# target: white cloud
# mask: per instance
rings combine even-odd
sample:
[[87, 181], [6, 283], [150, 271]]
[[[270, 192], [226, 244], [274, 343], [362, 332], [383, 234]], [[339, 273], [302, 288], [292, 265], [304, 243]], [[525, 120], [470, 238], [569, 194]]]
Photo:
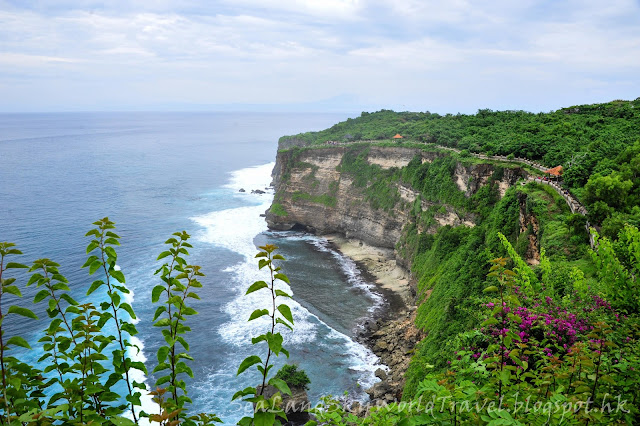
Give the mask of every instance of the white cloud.
[[148, 9], [145, 2], [116, 1], [107, 8], [89, 0], [65, 8], [25, 10], [0, 6], [0, 83], [3, 87], [0, 110], [46, 94], [54, 105], [57, 99], [76, 100], [86, 93], [112, 104], [187, 102], [209, 103], [242, 102], [256, 103], [309, 101], [351, 93], [363, 102], [382, 104], [396, 98], [416, 109], [449, 108], [454, 111], [521, 103], [521, 108], [536, 108], [544, 103], [558, 107], [573, 102], [570, 97], [609, 94], [611, 98], [639, 96], [640, 84], [634, 77], [640, 70], [640, 13], [637, 1], [615, 0], [604, 5], [592, 0], [555, 2], [542, 8], [539, 2], [459, 0], [440, 2], [433, 0], [298, 0], [265, 2], [261, 0], [222, 0], [206, 4], [185, 0], [175, 7], [166, 0]]

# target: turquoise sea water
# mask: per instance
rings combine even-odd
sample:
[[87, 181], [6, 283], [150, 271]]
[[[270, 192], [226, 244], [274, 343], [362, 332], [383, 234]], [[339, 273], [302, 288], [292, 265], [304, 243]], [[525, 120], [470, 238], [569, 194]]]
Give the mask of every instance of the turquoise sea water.
[[[116, 222], [122, 241], [118, 260], [133, 296], [133, 306], [141, 321], [137, 325], [143, 351], [139, 356], [152, 371], [161, 336], [149, 325], [154, 309], [150, 302], [150, 291], [158, 281], [153, 274], [158, 265], [155, 260], [170, 233], [184, 229], [194, 237], [191, 263], [201, 264], [205, 275], [201, 298], [194, 306], [200, 313], [190, 324], [193, 331], [189, 336], [195, 379], [187, 381], [195, 411], [217, 412], [227, 423], [239, 419], [248, 407], [230, 402], [232, 394], [253, 379], [248, 376], [234, 377], [240, 361], [256, 349], [249, 344], [251, 336], [261, 333], [266, 324], [246, 321], [251, 311], [267, 302], [258, 295], [241, 296], [253, 281], [264, 278], [253, 258], [257, 246], [268, 242], [280, 246], [287, 261], [284, 267], [292, 282], [295, 333], [286, 333], [285, 344], [291, 353], [291, 360], [307, 371], [312, 380], [310, 395], [315, 402], [323, 394], [348, 392], [356, 397], [364, 397], [363, 389], [374, 382], [377, 357], [352, 338], [361, 321], [386, 302], [360, 275], [356, 265], [332, 249], [323, 239], [295, 232], [269, 232], [261, 215], [270, 204], [273, 194], [250, 194], [250, 190], [269, 187], [278, 136], [324, 128], [347, 117], [335, 114], [150, 113], [72, 113], [68, 114], [0, 114], [0, 241], [14, 241], [25, 254], [18, 260], [25, 264], [44, 256], [62, 264], [61, 272], [68, 278], [77, 300], [94, 300], [98, 295], [83, 296], [94, 278], [79, 268], [85, 261], [86, 233], [94, 220], [107, 216]], [[34, 362], [42, 353], [36, 343], [46, 322], [14, 320], [3, 323], [10, 335], [18, 331], [37, 349], [17, 354], [20, 358]], [[45, 319], [44, 306], [34, 306], [35, 312]], [[24, 292], [26, 302], [33, 298], [33, 290]], [[151, 387], [154, 379], [150, 376], [145, 378]]]

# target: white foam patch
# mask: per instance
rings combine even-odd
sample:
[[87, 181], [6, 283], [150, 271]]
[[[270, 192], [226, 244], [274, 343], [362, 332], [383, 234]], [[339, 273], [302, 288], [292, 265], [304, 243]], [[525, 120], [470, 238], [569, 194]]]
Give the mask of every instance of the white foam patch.
[[[223, 187], [234, 191], [239, 196], [256, 196], [260, 198], [261, 195], [266, 198], [267, 194], [272, 192], [272, 188], [270, 187], [271, 179], [271, 172], [275, 164], [274, 162], [266, 164], [238, 170], [230, 173], [229, 183], [225, 184]], [[265, 194], [253, 194], [250, 192], [257, 190], [268, 192]], [[241, 189], [245, 189], [245, 193], [237, 192]], [[269, 198], [269, 205], [271, 201]]]
[[273, 234], [292, 239], [304, 241], [312, 245], [318, 251], [329, 253], [337, 262], [346, 278], [349, 284], [364, 291], [365, 293], [374, 303], [369, 309], [370, 313], [382, 307], [385, 303], [384, 297], [379, 293], [375, 291], [376, 288], [374, 284], [365, 280], [362, 276], [362, 274], [356, 263], [350, 258], [344, 255], [330, 246], [330, 242], [325, 238], [301, 233], [273, 232]]

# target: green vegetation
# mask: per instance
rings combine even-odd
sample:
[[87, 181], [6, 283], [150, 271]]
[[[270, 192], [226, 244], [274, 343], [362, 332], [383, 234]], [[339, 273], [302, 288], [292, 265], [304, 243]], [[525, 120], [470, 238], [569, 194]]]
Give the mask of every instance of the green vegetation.
[[[640, 98], [633, 101], [617, 101], [601, 104], [575, 106], [548, 113], [530, 113], [522, 111], [505, 111], [479, 110], [476, 115], [419, 113], [384, 110], [373, 113], [364, 113], [358, 118], [339, 123], [326, 130], [285, 137], [281, 140], [294, 138], [316, 147], [326, 141], [388, 140], [398, 132], [405, 137], [402, 146], [413, 146], [420, 141], [472, 152], [526, 158], [541, 162], [550, 167], [563, 165], [566, 185], [587, 205], [592, 223], [601, 224], [603, 234], [613, 239], [626, 223], [640, 225], [640, 121]], [[397, 142], [387, 142], [391, 146], [397, 146]]]
[[319, 421], [337, 425], [518, 424], [636, 424], [640, 415], [638, 404], [640, 372], [640, 324], [636, 273], [640, 270], [640, 230], [627, 226], [620, 232], [618, 240], [625, 243], [617, 249], [609, 239], [601, 238], [598, 252], [592, 253], [598, 276], [596, 285], [588, 285], [578, 268], [566, 282], [568, 289], [563, 296], [553, 285], [556, 270], [543, 253], [538, 271], [527, 266], [504, 236], [498, 233], [501, 245], [512, 259], [501, 257], [489, 260], [488, 281], [476, 306], [477, 314], [472, 328], [447, 337], [447, 343], [454, 349], [443, 368], [425, 363], [409, 400], [380, 407], [374, 407], [366, 418], [360, 419], [345, 411], [336, 400], [328, 398], [314, 412]]
[[[187, 263], [190, 236], [184, 231], [175, 233], [166, 241], [167, 249], [158, 256], [158, 260], [166, 259], [156, 272], [162, 283], [153, 288], [151, 297], [154, 304], [158, 304], [153, 321], [164, 337], [166, 344], [157, 350], [157, 363], [152, 372], [160, 374], [150, 395], [158, 406], [158, 414], [142, 412], [140, 398], [147, 385], [129, 379], [133, 369], [148, 373], [145, 365], [128, 357], [131, 352], [140, 350], [130, 340], [138, 333], [132, 321], [137, 318], [130, 304], [121, 301], [128, 292], [124, 274], [116, 267], [117, 255], [115, 248], [120, 245], [114, 223], [105, 218], [94, 223], [95, 227], [86, 234], [91, 238], [87, 248], [88, 258], [84, 265], [90, 276], [99, 273], [100, 277], [90, 285], [87, 294], [100, 291], [103, 299], [98, 308], [91, 304], [80, 304], [71, 296], [68, 280], [58, 272], [59, 265], [48, 259], [37, 259], [31, 267], [9, 260], [22, 253], [12, 243], [0, 242], [0, 302], [9, 308], [4, 312], [0, 307], [0, 370], [2, 387], [0, 397], [0, 424], [9, 426], [38, 425], [83, 425], [92, 424], [121, 426], [136, 425], [145, 416], [149, 422], [167, 426], [181, 425], [204, 426], [222, 422], [215, 414], [204, 413], [190, 415], [186, 408], [191, 403], [183, 376], [194, 377], [187, 361], [192, 361], [186, 336], [189, 331], [188, 318], [198, 313], [186, 303], [191, 299], [199, 299], [197, 289], [203, 287], [198, 278], [203, 276], [199, 266]], [[291, 394], [286, 382], [278, 377], [268, 377], [273, 365], [271, 357], [289, 353], [282, 347], [283, 337], [276, 329], [277, 324], [292, 329], [294, 320], [290, 309], [285, 303], [277, 304], [277, 298], [291, 298], [289, 294], [275, 287], [276, 279], [288, 283], [288, 279], [273, 262], [284, 260], [273, 245], [265, 245], [257, 255], [259, 269], [268, 268], [270, 281], [257, 281], [248, 288], [246, 295], [266, 288], [271, 294], [272, 309], [258, 309], [251, 314], [249, 321], [265, 316], [270, 318], [270, 330], [252, 339], [253, 345], [265, 343], [267, 347], [265, 360], [255, 354], [245, 359], [238, 369], [238, 375], [255, 366], [263, 379], [260, 387], [248, 387], [233, 396], [256, 405], [252, 416], [243, 418], [239, 425], [264, 425], [281, 424], [275, 417], [287, 419], [280, 407], [281, 392]], [[34, 313], [20, 304], [6, 304], [23, 296], [15, 278], [8, 276], [16, 269], [27, 269], [32, 274], [25, 286], [35, 285], [39, 289], [33, 303], [47, 302], [50, 321], [40, 340], [44, 354], [37, 362], [47, 365], [42, 371], [9, 355], [17, 347], [31, 349], [30, 345], [20, 334], [20, 330], [7, 330], [6, 316], [19, 316], [29, 320], [38, 320]], [[280, 370], [293, 383], [305, 386], [309, 383], [308, 376], [294, 368]], [[268, 400], [262, 395], [266, 384], [279, 390]], [[126, 381], [126, 393], [118, 394], [113, 388], [122, 381]], [[110, 322], [116, 326], [116, 335], [108, 335], [103, 331]]]
[[[271, 309], [255, 309], [247, 321], [252, 321], [265, 316], [270, 319], [270, 331], [252, 338], [252, 345], [267, 343], [267, 357], [263, 360], [259, 355], [252, 355], [244, 359], [238, 368], [237, 375], [241, 374], [254, 365], [262, 378], [262, 384], [258, 387], [250, 386], [234, 394], [232, 401], [243, 397], [243, 401], [254, 404], [253, 416], [246, 416], [237, 423], [242, 426], [280, 424], [279, 418], [286, 419], [286, 414], [280, 406], [282, 400], [281, 393], [291, 395], [291, 391], [285, 381], [275, 375], [268, 380], [269, 373], [273, 366], [270, 362], [272, 355], [276, 357], [283, 353], [288, 359], [289, 353], [283, 346], [283, 337], [281, 333], [275, 331], [277, 326], [281, 325], [293, 331], [294, 320], [289, 306], [283, 303], [277, 304], [278, 298], [292, 298], [289, 294], [275, 287], [276, 279], [289, 284], [289, 278], [281, 272], [281, 267], [275, 266], [274, 261], [284, 261], [285, 259], [282, 255], [274, 253], [278, 248], [274, 245], [269, 244], [259, 247], [260, 251], [255, 257], [259, 259], [258, 265], [260, 269], [267, 267], [270, 277], [269, 282], [261, 281], [254, 282], [248, 289], [245, 295], [266, 289], [270, 293]], [[266, 399], [264, 392], [267, 385], [274, 387], [278, 391], [272, 396]]]
[[313, 203], [320, 204], [324, 205], [328, 207], [333, 207], [336, 205], [337, 201], [336, 197], [328, 194], [324, 194], [315, 196], [302, 192], [298, 191], [292, 194], [292, 199], [295, 203], [295, 201], [304, 200], [309, 201]]
[[272, 213], [278, 216], [282, 216], [283, 217], [288, 215], [288, 213], [281, 204], [277, 202], [273, 202], [269, 210]]
[[276, 373], [275, 378], [280, 379], [286, 382], [289, 387], [296, 387], [308, 389], [308, 386], [311, 382], [306, 373], [302, 370], [298, 370], [298, 366], [293, 364], [286, 364]]

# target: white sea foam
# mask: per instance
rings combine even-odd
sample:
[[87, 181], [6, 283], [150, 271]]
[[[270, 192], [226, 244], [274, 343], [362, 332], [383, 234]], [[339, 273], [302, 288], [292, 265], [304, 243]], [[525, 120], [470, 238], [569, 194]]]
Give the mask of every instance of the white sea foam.
[[[254, 243], [254, 237], [267, 230], [265, 219], [259, 216], [270, 206], [273, 197], [272, 193], [260, 194], [251, 194], [252, 189], [265, 189], [270, 181], [270, 174], [274, 163], [266, 165], [244, 169], [231, 173], [230, 182], [224, 186], [254, 205], [212, 212], [191, 219], [204, 228], [195, 236], [198, 240], [222, 247], [241, 255], [245, 258], [237, 264], [224, 270], [233, 274], [233, 285], [237, 296], [223, 308], [229, 316], [229, 320], [220, 326], [218, 332], [225, 341], [240, 347], [247, 344], [250, 338], [261, 333], [267, 324], [267, 317], [249, 322], [245, 321], [255, 309], [270, 308], [270, 298], [263, 291], [244, 296], [249, 285], [258, 280], [269, 280], [268, 271], [258, 270], [255, 255], [257, 250]], [[287, 302], [291, 308], [295, 324], [295, 333], [283, 332], [286, 344], [298, 345], [316, 341], [320, 327], [325, 327], [326, 344], [338, 345], [344, 349], [349, 358], [349, 369], [360, 372], [359, 384], [363, 387], [368, 387], [377, 380], [372, 372], [379, 367], [379, 360], [370, 350], [347, 336], [334, 330], [294, 300]], [[355, 263], [329, 248], [325, 239], [309, 238], [319, 250], [327, 250], [337, 258], [350, 283], [367, 290], [372, 299], [380, 298], [361, 277]], [[278, 287], [291, 294], [291, 288], [285, 283], [278, 281]], [[242, 193], [236, 192], [243, 187], [246, 192]]]

